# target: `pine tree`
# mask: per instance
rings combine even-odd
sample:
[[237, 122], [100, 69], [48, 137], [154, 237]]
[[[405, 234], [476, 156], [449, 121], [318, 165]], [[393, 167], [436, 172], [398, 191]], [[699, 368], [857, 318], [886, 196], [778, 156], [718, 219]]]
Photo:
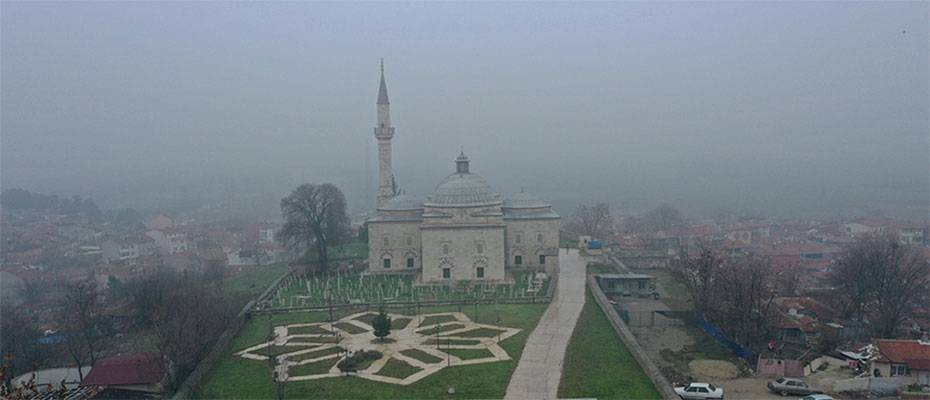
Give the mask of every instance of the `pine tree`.
[[391, 320], [382, 307], [378, 314], [373, 321], [374, 335], [382, 341], [390, 334], [391, 328]]

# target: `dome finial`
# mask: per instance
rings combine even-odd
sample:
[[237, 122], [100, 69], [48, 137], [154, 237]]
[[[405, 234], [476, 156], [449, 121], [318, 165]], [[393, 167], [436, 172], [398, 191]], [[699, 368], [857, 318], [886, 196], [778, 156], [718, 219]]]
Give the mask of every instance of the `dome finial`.
[[464, 153], [463, 149], [462, 149], [459, 156], [455, 159], [456, 165], [456, 173], [462, 174], [469, 173], [469, 164], [470, 160], [468, 158]]

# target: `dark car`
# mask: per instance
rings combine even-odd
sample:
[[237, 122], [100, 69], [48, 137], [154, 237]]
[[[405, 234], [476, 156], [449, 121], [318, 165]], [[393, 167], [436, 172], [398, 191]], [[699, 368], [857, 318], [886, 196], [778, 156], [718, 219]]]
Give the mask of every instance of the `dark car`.
[[792, 395], [804, 396], [814, 394], [823, 393], [810, 387], [806, 383], [799, 379], [789, 378], [780, 378], [775, 381], [768, 383], [768, 387], [771, 392], [779, 394], [783, 396]]

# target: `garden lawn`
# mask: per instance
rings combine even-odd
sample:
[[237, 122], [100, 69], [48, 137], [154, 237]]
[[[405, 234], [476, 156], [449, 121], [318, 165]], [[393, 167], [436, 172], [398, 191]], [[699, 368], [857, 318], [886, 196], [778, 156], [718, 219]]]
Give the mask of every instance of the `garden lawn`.
[[242, 294], [257, 296], [267, 289], [276, 279], [289, 272], [289, 266], [285, 263], [280, 263], [267, 266], [255, 267], [251, 270], [228, 278], [223, 281], [223, 289], [227, 292], [236, 295], [244, 295]]
[[[351, 376], [292, 382], [286, 383], [285, 398], [318, 399], [434, 399], [457, 398], [482, 399], [503, 397], [513, 371], [517, 364], [528, 336], [549, 304], [523, 304], [517, 305], [479, 306], [480, 321], [500, 317], [500, 325], [522, 329], [518, 334], [501, 342], [501, 346], [509, 353], [511, 360], [446, 368], [410, 385], [404, 386], [372, 381]], [[196, 398], [212, 398], [267, 399], [277, 397], [269, 362], [244, 359], [232, 353], [261, 342], [268, 336], [269, 326], [295, 323], [322, 322], [328, 319], [326, 312], [279, 313], [270, 317], [257, 316], [247, 323], [226, 353], [206, 376]], [[422, 307], [421, 313], [460, 311], [457, 306], [442, 307]], [[474, 320], [474, 307], [466, 306], [460, 310]], [[354, 313], [360, 310], [346, 310], [340, 313], [339, 317]], [[450, 386], [455, 388], [455, 395], [446, 394]]]
[[656, 399], [661, 398], [651, 381], [614, 331], [608, 320], [595, 301], [589, 290], [586, 289], [586, 302], [566, 351], [563, 370], [558, 393], [558, 398], [638, 399]]

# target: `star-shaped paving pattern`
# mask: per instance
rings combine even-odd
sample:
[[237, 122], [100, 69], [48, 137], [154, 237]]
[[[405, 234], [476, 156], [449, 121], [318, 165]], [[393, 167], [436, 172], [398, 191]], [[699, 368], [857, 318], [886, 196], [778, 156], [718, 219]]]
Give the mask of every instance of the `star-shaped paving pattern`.
[[476, 323], [460, 312], [437, 313], [412, 316], [388, 313], [392, 321], [392, 329], [387, 341], [382, 342], [375, 337], [371, 323], [377, 314], [372, 312], [360, 312], [333, 322], [293, 324], [274, 327], [272, 340], [246, 348], [234, 354], [247, 359], [268, 361], [273, 359], [278, 380], [295, 381], [327, 378], [345, 375], [336, 365], [348, 355], [361, 351], [377, 351], [382, 355], [367, 366], [353, 373], [354, 376], [381, 382], [404, 385], [411, 384], [444, 368], [509, 360], [509, 356], [498, 343], [518, 333], [519, 329]]

